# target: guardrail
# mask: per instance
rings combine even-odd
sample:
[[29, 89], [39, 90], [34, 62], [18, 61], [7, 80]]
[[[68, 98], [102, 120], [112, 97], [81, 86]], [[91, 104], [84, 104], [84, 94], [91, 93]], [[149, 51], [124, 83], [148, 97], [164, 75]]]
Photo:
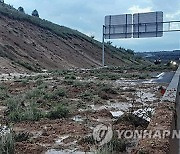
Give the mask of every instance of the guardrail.
[[[153, 116], [147, 129], [148, 130], [154, 131], [154, 132], [158, 130], [163, 131], [169, 131], [172, 135], [173, 130], [180, 130], [180, 65], [174, 76], [158, 106], [156, 109], [155, 113]], [[140, 140], [135, 153], [144, 153], [163, 154], [168, 154], [166, 153], [173, 154], [180, 154], [180, 140], [176, 138], [172, 139], [171, 135], [164, 138], [157, 138], [159, 139], [153, 138], [148, 138]]]

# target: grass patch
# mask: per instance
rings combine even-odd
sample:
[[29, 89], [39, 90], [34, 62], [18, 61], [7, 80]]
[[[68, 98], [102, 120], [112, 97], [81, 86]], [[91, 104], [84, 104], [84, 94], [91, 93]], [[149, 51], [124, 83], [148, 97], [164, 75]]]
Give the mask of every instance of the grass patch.
[[54, 100], [59, 98], [57, 97], [61, 97], [61, 98], [65, 96], [66, 96], [66, 92], [62, 89], [59, 89], [55, 90], [56, 91], [46, 93], [43, 98], [49, 100]]
[[126, 152], [126, 147], [127, 147], [129, 143], [125, 140], [123, 139], [119, 139], [114, 137], [110, 142], [104, 145], [98, 149], [95, 153], [96, 154], [114, 154], [122, 152]]
[[44, 95], [45, 93], [43, 89], [40, 89], [36, 88], [32, 90], [27, 93], [25, 97], [27, 99], [33, 99], [38, 98]]
[[3, 154], [14, 154], [14, 141], [13, 134], [11, 130], [12, 129], [6, 128], [8, 129], [3, 128], [0, 130], [4, 133], [1, 133], [0, 138], [0, 153]]
[[65, 80], [76, 80], [76, 76], [72, 74], [67, 75], [65, 76]]
[[47, 117], [50, 119], [55, 119], [66, 118], [67, 117], [69, 113], [69, 109], [63, 105], [61, 104], [58, 105], [52, 110], [47, 114]]
[[16, 97], [12, 98], [7, 101], [7, 105], [9, 110], [8, 116], [9, 120], [16, 122], [23, 121], [36, 121], [41, 120], [39, 119], [43, 117], [43, 113], [37, 108], [36, 104], [35, 104], [31, 102], [28, 106], [24, 106], [24, 102], [25, 102], [24, 98], [21, 96]]
[[79, 96], [84, 100], [88, 101], [92, 101], [94, 97], [93, 96], [92, 92], [90, 91], [86, 91], [84, 92]]

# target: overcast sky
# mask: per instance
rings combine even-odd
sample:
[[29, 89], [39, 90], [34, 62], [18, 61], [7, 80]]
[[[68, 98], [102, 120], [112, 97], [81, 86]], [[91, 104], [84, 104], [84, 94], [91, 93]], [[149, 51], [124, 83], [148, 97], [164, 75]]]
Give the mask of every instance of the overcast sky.
[[[20, 6], [24, 7], [26, 13], [31, 14], [33, 9], [37, 9], [39, 12], [41, 18], [49, 20], [55, 23], [69, 27], [77, 30], [86, 34], [90, 36], [94, 35], [97, 40], [102, 41], [102, 26], [104, 22], [104, 17], [107, 15], [114, 15], [128, 13], [138, 13], [154, 11], [164, 11], [164, 21], [175, 20], [180, 20], [180, 0], [119, 0], [60, 0], [5, 0], [5, 3], [10, 4], [17, 8]], [[173, 32], [171, 33], [165, 33], [163, 37], [159, 38], [130, 39], [126, 39], [112, 40], [113, 44], [119, 46], [132, 49], [136, 51], [136, 52], [141, 51], [152, 51], [167, 50], [180, 49], [180, 32]], [[180, 30], [180, 23], [179, 25], [178, 25]]]

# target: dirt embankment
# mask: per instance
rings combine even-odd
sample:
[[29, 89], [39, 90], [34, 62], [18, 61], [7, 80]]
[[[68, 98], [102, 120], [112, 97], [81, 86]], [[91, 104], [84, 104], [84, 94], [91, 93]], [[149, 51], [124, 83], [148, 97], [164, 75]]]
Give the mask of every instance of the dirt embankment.
[[[21, 72], [26, 69], [35, 70], [39, 68], [42, 69], [55, 69], [80, 68], [88, 68], [101, 66], [101, 44], [97, 45], [93, 39], [88, 40], [80, 36], [78, 37], [72, 34], [68, 34], [68, 37], [66, 38], [61, 37], [53, 33], [48, 30], [41, 28], [33, 24], [26, 21], [19, 21], [5, 16], [0, 13], [0, 55], [1, 59], [0, 63], [2, 67], [0, 68], [0, 72], [6, 73], [10, 72], [15, 71]], [[106, 65], [120, 65], [124, 64], [133, 63], [129, 60], [125, 58], [127, 57], [122, 58], [123, 53], [118, 53], [120, 54], [110, 52], [109, 49], [106, 49]]]

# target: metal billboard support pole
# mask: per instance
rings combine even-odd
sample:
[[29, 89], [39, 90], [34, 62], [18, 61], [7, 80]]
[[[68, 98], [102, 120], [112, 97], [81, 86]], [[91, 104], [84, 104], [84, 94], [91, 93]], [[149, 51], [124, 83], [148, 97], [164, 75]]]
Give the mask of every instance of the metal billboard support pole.
[[105, 26], [103, 24], [103, 30], [102, 43], [102, 67], [106, 66], [105, 65], [105, 51], [104, 38], [104, 28]]

